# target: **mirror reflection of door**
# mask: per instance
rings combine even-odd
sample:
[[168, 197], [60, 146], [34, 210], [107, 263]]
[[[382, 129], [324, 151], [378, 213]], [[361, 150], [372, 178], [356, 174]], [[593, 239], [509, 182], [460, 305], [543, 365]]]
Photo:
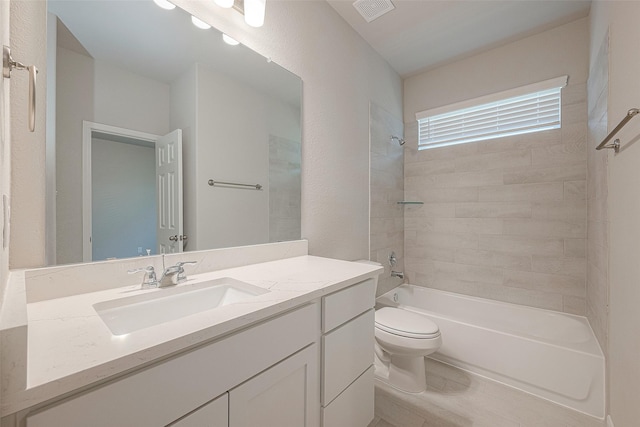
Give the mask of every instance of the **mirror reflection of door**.
[[165, 136], [159, 136], [85, 121], [84, 144], [85, 174], [90, 176], [85, 187], [83, 216], [84, 222], [85, 261], [92, 261], [182, 251], [182, 189], [181, 130], [176, 130]]

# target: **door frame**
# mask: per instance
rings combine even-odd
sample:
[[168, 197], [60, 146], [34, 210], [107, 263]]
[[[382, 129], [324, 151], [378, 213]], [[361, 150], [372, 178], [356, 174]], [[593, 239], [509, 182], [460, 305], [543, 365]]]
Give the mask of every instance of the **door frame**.
[[92, 172], [91, 157], [92, 133], [96, 132], [146, 141], [154, 144], [162, 136], [119, 127], [83, 120], [82, 145], [82, 234], [83, 262], [92, 262]]

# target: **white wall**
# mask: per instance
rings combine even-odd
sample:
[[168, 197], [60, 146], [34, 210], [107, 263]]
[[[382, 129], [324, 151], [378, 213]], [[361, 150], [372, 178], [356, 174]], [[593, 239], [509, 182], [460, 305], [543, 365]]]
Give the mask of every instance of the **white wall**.
[[[615, 155], [609, 150], [597, 154], [608, 157], [609, 259], [609, 320], [608, 324], [609, 342], [609, 386], [610, 414], [614, 424], [619, 427], [637, 425], [640, 415], [640, 362], [640, 335], [637, 330], [640, 323], [640, 288], [639, 284], [640, 268], [638, 257], [640, 250], [640, 167], [639, 119], [635, 118], [618, 135], [622, 143], [621, 154]], [[598, 50], [608, 28], [609, 32], [609, 66], [608, 127], [611, 131], [625, 115], [628, 109], [640, 107], [638, 96], [640, 92], [640, 58], [636, 54], [640, 31], [637, 20], [640, 15], [640, 3], [620, 1], [594, 1], [591, 10], [591, 58], [596, 59]]]
[[28, 73], [21, 71], [13, 72], [10, 80], [11, 92], [11, 209], [11, 238], [9, 256], [10, 268], [37, 266], [45, 265], [45, 126], [46, 96], [45, 84], [47, 75], [46, 62], [46, 3], [41, 1], [10, 1], [10, 32], [12, 52], [15, 59], [28, 65], [34, 64], [39, 70], [37, 80], [36, 131], [32, 133], [28, 131]]
[[311, 254], [347, 259], [368, 257], [369, 235], [369, 101], [372, 100], [400, 118], [402, 109], [401, 79], [381, 57], [339, 17], [325, 1], [308, 1], [300, 2], [278, 1], [268, 2], [265, 26], [259, 29], [248, 28], [236, 11], [217, 8], [214, 3], [177, 0], [176, 4], [190, 12], [198, 14], [206, 21], [301, 77], [303, 81], [302, 213], [302, 236], [309, 239], [309, 249]]
[[[269, 146], [267, 112], [270, 106], [262, 95], [249, 86], [219, 73], [214, 73], [199, 65], [197, 69], [198, 96], [197, 105], [198, 124], [197, 133], [198, 157], [198, 176], [196, 185], [198, 189], [197, 214], [198, 249], [227, 247], [268, 242], [268, 154]], [[264, 185], [264, 189], [259, 191], [247, 189], [212, 187], [207, 184], [208, 179], [219, 181]]]
[[57, 264], [82, 262], [82, 121], [85, 120], [160, 135], [170, 132], [170, 89], [169, 85], [125, 71], [111, 65], [58, 46], [57, 77], [57, 106], [56, 147], [57, 169], [56, 173], [57, 195]]

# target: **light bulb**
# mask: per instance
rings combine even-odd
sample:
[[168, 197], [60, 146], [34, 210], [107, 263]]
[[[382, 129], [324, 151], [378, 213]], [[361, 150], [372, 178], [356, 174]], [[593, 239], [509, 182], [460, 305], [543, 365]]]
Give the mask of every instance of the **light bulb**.
[[164, 9], [169, 10], [175, 9], [176, 6], [170, 2], [166, 0], [154, 0], [155, 4]]
[[193, 24], [197, 27], [201, 29], [210, 29], [211, 27], [210, 25], [192, 15], [191, 18]]
[[234, 46], [239, 44], [239, 42], [226, 34], [223, 33], [222, 36], [223, 41], [228, 44]]
[[223, 8], [229, 8], [233, 7], [234, 3], [234, 0], [214, 0], [215, 4]]
[[266, 0], [245, 0], [244, 3], [245, 21], [249, 26], [256, 27], [260, 27], [264, 24]]

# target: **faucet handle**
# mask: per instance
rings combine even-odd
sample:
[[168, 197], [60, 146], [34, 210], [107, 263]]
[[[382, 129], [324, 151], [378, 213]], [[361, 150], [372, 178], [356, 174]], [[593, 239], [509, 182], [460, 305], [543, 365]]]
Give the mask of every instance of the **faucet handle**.
[[141, 286], [142, 289], [157, 287], [158, 283], [156, 274], [153, 266], [144, 267], [128, 270], [128, 274], [133, 274], [141, 272], [145, 272]]
[[179, 273], [177, 278], [178, 282], [181, 282], [186, 280], [187, 279], [184, 268], [184, 265], [194, 265], [198, 264], [198, 261], [182, 261], [184, 262], [179, 262], [175, 265], [179, 268]]

